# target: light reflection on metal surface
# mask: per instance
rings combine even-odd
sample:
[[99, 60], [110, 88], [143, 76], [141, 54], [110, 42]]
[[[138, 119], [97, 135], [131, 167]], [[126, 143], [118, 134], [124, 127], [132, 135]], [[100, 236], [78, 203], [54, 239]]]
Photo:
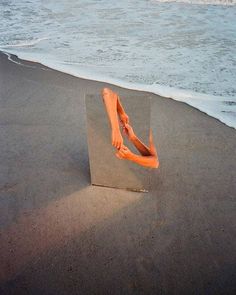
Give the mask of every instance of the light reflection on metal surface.
[[[122, 125], [124, 128], [124, 122], [121, 120], [118, 133], [114, 135], [112, 127], [111, 117], [109, 117], [109, 107], [104, 100], [104, 91], [99, 95], [87, 95], [86, 98], [87, 124], [87, 131], [90, 167], [91, 179], [91, 183], [95, 185], [105, 186], [118, 188], [122, 188], [135, 191], [149, 191], [149, 174], [150, 168], [133, 161], [128, 161], [120, 156], [118, 153], [122, 150], [122, 146], [126, 147], [130, 151], [134, 154], [137, 150], [129, 137], [130, 134], [125, 129], [123, 134], [122, 131]], [[128, 127], [131, 126], [142, 142], [147, 143], [149, 142], [150, 125], [150, 98], [141, 94], [140, 96], [128, 96], [120, 98], [122, 102], [122, 105], [128, 117]], [[121, 119], [118, 112], [117, 120]], [[124, 132], [128, 136], [124, 136]]]

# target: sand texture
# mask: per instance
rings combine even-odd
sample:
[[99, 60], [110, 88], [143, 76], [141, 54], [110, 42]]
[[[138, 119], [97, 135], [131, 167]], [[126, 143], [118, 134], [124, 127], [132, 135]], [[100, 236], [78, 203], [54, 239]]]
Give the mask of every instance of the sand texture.
[[126, 95], [135, 95], [137, 92], [98, 82], [73, 77], [50, 69], [40, 64], [17, 60], [21, 65], [8, 61], [7, 56], [0, 53], [0, 283], [0, 294], [60, 295], [65, 294], [152, 294], [236, 294], [236, 221], [235, 206], [236, 184], [236, 131], [188, 105], [152, 94], [152, 129], [160, 161], [160, 168], [153, 171], [151, 178], [151, 189], [149, 193], [139, 193], [90, 185], [90, 178], [86, 132], [86, 118], [84, 97], [86, 93], [97, 94], [105, 86], [117, 91], [124, 100]]

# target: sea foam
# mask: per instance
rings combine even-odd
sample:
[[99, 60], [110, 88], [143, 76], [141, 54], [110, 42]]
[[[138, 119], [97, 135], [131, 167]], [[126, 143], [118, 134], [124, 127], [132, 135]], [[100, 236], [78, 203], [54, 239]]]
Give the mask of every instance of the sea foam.
[[[0, 2], [0, 8], [2, 15], [0, 33], [0, 50], [15, 54], [21, 58], [28, 60], [37, 61], [52, 68], [80, 77], [107, 82], [132, 89], [147, 91], [187, 103], [235, 128], [236, 124], [236, 21], [236, 9], [232, 4], [236, 1], [219, 1], [222, 5], [201, 5], [202, 0], [196, 0], [200, 5], [193, 5], [185, 3], [164, 3], [154, 0], [145, 1], [135, 0], [128, 1], [124, 0], [80, 0], [62, 1], [48, 0], [43, 2], [38, 0], [19, 0], [10, 2]], [[181, 2], [194, 2], [186, 0]]]
[[[207, 95], [202, 93], [198, 93], [160, 85], [147, 85], [136, 83], [131, 83], [108, 77], [104, 76], [100, 76], [76, 67], [54, 62], [51, 60], [40, 57], [30, 56], [29, 55], [25, 56], [20, 54], [18, 57], [30, 61], [37, 62], [52, 69], [66, 73], [76, 77], [86, 79], [108, 83], [128, 89], [147, 92], [159, 95], [168, 98], [183, 102], [217, 119], [223, 123], [231, 127], [236, 128], [236, 99], [231, 97], [226, 97]], [[11, 54], [7, 52], [2, 52], [7, 55], [9, 60], [20, 65], [28, 67], [33, 67], [17, 61], [11, 57]], [[41, 68], [44, 70], [46, 68]]]
[[225, 5], [227, 6], [236, 5], [236, 0], [151, 0], [154, 2], [171, 3], [169, 2], [182, 3], [190, 4], [203, 5]]

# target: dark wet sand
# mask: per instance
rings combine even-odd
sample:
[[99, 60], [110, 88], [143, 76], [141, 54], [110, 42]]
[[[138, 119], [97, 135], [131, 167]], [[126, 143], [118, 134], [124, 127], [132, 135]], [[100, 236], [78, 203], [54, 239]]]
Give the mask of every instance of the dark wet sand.
[[236, 184], [236, 131], [199, 111], [183, 103], [153, 95], [152, 126], [160, 161], [160, 169], [153, 171], [150, 193], [137, 193], [101, 187], [90, 186], [90, 179], [86, 135], [84, 93], [98, 93], [104, 85], [110, 87], [123, 96], [137, 93], [104, 83], [80, 79], [47, 68], [39, 64], [21, 61], [25, 65], [19, 65], [7, 60], [7, 56], [0, 54], [0, 260], [0, 294], [58, 295], [63, 294], [215, 294], [236, 294], [236, 221], [235, 206]]

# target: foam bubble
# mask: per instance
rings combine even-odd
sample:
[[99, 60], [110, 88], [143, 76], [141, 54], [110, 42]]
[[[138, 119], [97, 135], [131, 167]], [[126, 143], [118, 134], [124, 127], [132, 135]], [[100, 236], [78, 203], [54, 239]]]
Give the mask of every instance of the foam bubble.
[[[37, 61], [56, 69], [81, 77], [108, 82], [129, 88], [148, 91], [185, 102], [217, 118], [231, 126], [235, 125], [236, 69], [236, 8], [229, 5], [189, 5], [190, 0], [182, 1], [186, 3], [165, 3], [152, 0], [146, 1], [134, 0], [130, 1], [124, 0], [117, 1], [105, 0], [84, 0], [56, 1], [22, 0], [20, 1], [5, 1], [0, 3], [0, 9], [2, 13], [0, 32], [0, 49], [13, 53], [24, 59]], [[208, 2], [226, 4], [225, 0], [216, 0], [212, 2]], [[205, 0], [194, 0], [194, 3], [206, 3]], [[228, 1], [231, 5], [235, 0]]]
[[14, 44], [0, 44], [0, 48], [7, 49], [7, 48], [22, 47], [20, 48], [25, 47], [30, 47], [35, 45], [44, 40], [48, 40], [50, 38], [46, 37], [42, 37], [44, 38], [40, 38], [32, 40], [23, 40], [20, 42], [18, 42]]
[[173, 2], [178, 3], [192, 4], [203, 5], [225, 5], [227, 6], [236, 5], [236, 0], [152, 0], [150, 1], [164, 3], [169, 3]]
[[[230, 127], [236, 128], [236, 97], [229, 97], [215, 96], [198, 93], [191, 91], [183, 90], [171, 87], [160, 85], [147, 85], [136, 83], [131, 83], [124, 81], [108, 77], [102, 76], [97, 75], [91, 72], [85, 71], [84, 69], [80, 69], [73, 64], [71, 65], [61, 63], [54, 60], [40, 57], [39, 58], [32, 56], [31, 57], [27, 56], [27, 60], [40, 63], [46, 66], [51, 68], [71, 75], [80, 78], [103, 82], [119, 86], [125, 88], [139, 91], [143, 91], [159, 95], [168, 98], [183, 102], [205, 113], [210, 116], [215, 118], [224, 123]], [[3, 52], [8, 56], [9, 60], [21, 65], [21, 63], [17, 61], [12, 60], [11, 56], [7, 52]], [[26, 59], [23, 53], [19, 57], [23, 59]]]

